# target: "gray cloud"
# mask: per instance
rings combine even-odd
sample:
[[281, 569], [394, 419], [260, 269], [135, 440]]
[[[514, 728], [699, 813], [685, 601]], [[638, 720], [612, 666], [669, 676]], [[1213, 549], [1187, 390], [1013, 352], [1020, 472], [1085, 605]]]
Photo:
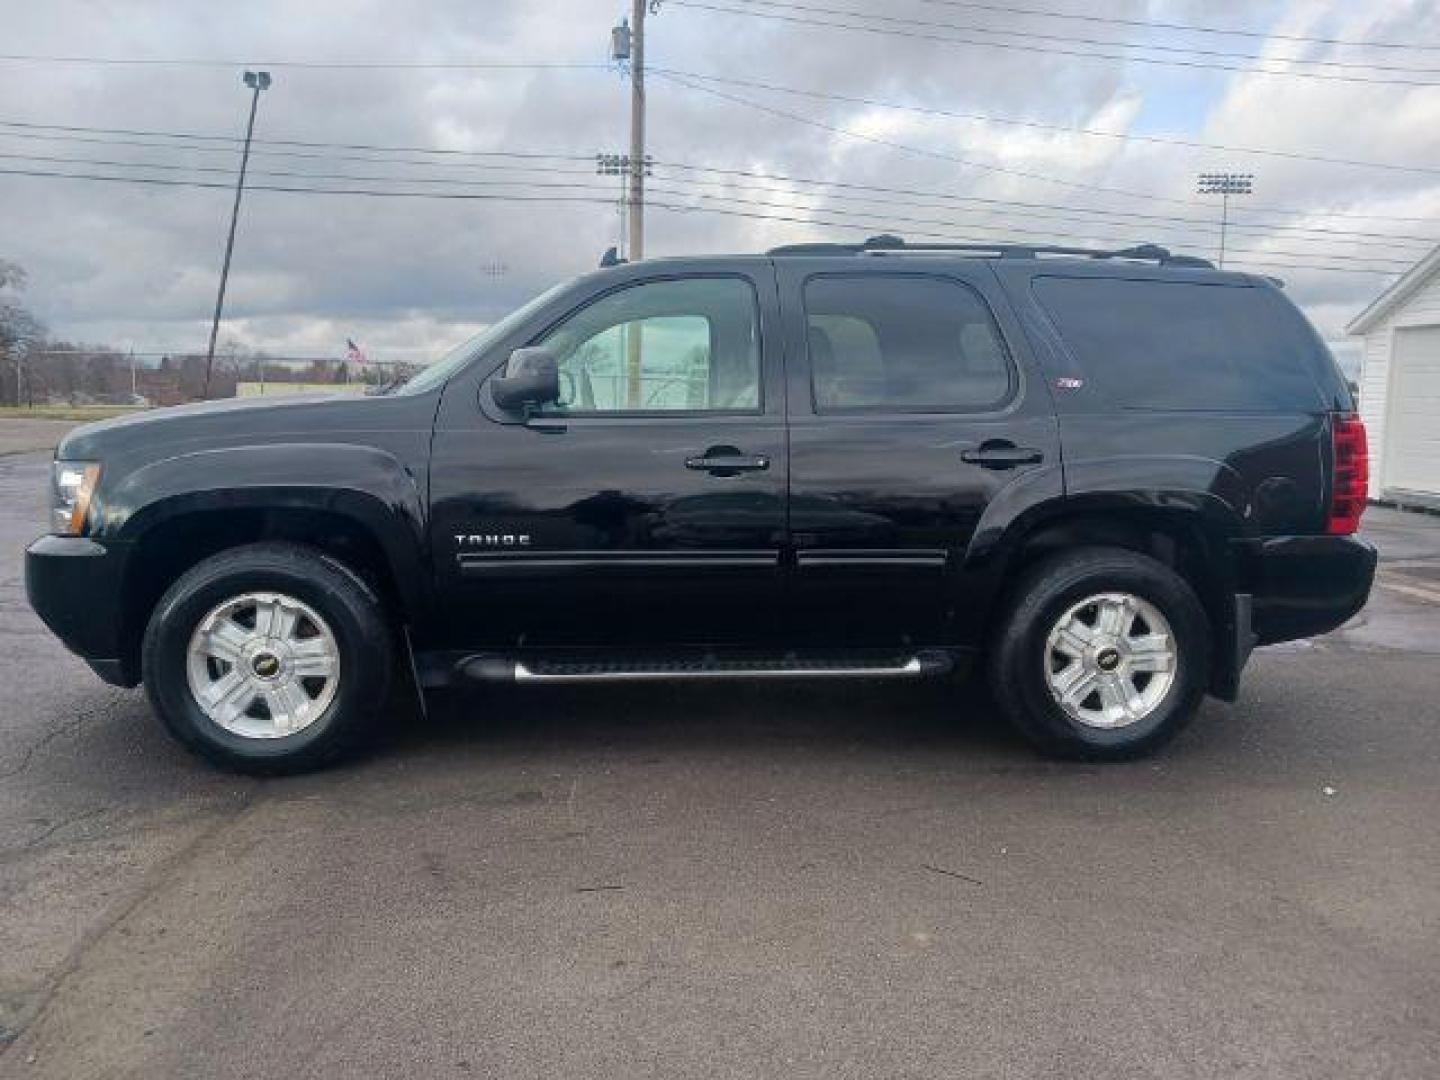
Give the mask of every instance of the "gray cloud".
[[[651, 63], [665, 67], [965, 111], [1371, 159], [1433, 167], [1440, 151], [1440, 90], [1197, 72], [828, 30], [717, 14], [670, 3], [652, 20]], [[248, 344], [282, 351], [335, 353], [351, 335], [381, 355], [412, 358], [435, 352], [562, 276], [588, 268], [619, 231], [614, 206], [596, 203], [449, 201], [303, 196], [253, 190], [247, 195], [230, 294], [226, 333]], [[865, 215], [850, 229], [658, 210], [648, 217], [652, 253], [754, 249], [812, 236], [865, 235], [897, 216], [953, 220], [956, 225], [895, 227], [892, 231], [1110, 242], [1147, 239], [1210, 253], [1216, 207], [1121, 198], [898, 150], [779, 117], [651, 77], [650, 152], [664, 161], [1196, 219], [1205, 223], [1101, 223], [1089, 215], [871, 203], [832, 189], [758, 190], [759, 181], [697, 187], [691, 174], [664, 172], [655, 201], [710, 205], [697, 192], [804, 206], [795, 216]], [[237, 8], [164, 0], [137, 6], [57, 0], [6, 9], [7, 52], [269, 59], [600, 63], [622, 4], [437, 1], [421, 5], [260, 0]], [[29, 304], [59, 335], [128, 345], [197, 348], [204, 343], [230, 198], [228, 192], [0, 176], [0, 254], [30, 269]], [[580, 154], [625, 148], [628, 86], [609, 70], [276, 70], [259, 117], [261, 138]], [[725, 92], [888, 141], [1044, 176], [1191, 201], [1195, 171], [1230, 167], [1258, 174], [1252, 206], [1311, 209], [1301, 218], [1241, 208], [1243, 220], [1430, 237], [1439, 227], [1337, 217], [1335, 212], [1430, 218], [1440, 212], [1437, 176], [1248, 157], [949, 119], [728, 87]], [[239, 135], [245, 100], [237, 69], [0, 64], [0, 120]], [[1285, 33], [1440, 41], [1440, 20], [1431, 4], [1402, 0], [1321, 10], [1299, 0], [1217, 9], [1213, 3], [1130, 0], [1105, 6], [1107, 15], [1267, 26]], [[368, 186], [444, 189], [418, 179], [461, 178], [583, 184], [571, 192], [609, 198], [619, 183], [593, 179], [586, 162], [523, 163], [525, 171], [344, 161], [257, 155], [252, 169], [387, 177]], [[1368, 257], [1402, 261], [1424, 254], [1420, 243], [1237, 230], [1235, 265], [1299, 262], [1353, 266]], [[1329, 337], [1387, 281], [1362, 274], [1276, 269]], [[234, 155], [0, 137], [0, 152], [233, 167]], [[869, 10], [990, 29], [1065, 31], [1066, 24], [910, 2]], [[1248, 51], [1263, 43], [1151, 33], [1143, 41]], [[1135, 38], [1121, 28], [1075, 24], [1076, 35]], [[1304, 54], [1355, 60], [1355, 51], [1309, 45]], [[1268, 42], [1269, 55], [1297, 55], [1295, 45]]]

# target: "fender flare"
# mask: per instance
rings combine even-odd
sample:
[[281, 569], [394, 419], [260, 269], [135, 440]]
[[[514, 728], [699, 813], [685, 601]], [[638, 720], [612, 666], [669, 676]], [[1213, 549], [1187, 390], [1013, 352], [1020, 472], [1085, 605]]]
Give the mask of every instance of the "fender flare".
[[1197, 522], [1206, 536], [1231, 538], [1242, 535], [1251, 516], [1251, 495], [1242, 476], [1230, 466], [1215, 460], [1193, 455], [1150, 455], [1137, 459], [1094, 459], [1065, 462], [1063, 491], [1047, 480], [1041, 469], [1002, 489], [986, 507], [965, 554], [965, 569], [978, 569], [991, 560], [1003, 561], [1035, 530], [1063, 517], [1134, 511]]
[[393, 455], [373, 447], [331, 443], [280, 443], [208, 449], [162, 459], [130, 472], [99, 498], [97, 539], [119, 543], [135, 549], [154, 528], [190, 514], [239, 510], [304, 510], [328, 512], [349, 520], [374, 538], [388, 563], [407, 621], [414, 621], [432, 606], [425, 542], [427, 519], [424, 498], [414, 475]]

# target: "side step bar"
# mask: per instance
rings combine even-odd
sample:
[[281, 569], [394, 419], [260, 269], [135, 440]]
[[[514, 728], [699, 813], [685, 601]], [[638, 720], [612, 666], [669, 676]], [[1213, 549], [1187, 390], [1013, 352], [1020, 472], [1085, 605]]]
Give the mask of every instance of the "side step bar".
[[457, 666], [459, 673], [469, 679], [484, 682], [507, 682], [530, 684], [789, 678], [801, 679], [850, 678], [912, 679], [946, 674], [953, 669], [953, 659], [947, 652], [927, 651], [893, 656], [728, 658], [712, 656], [605, 659], [543, 659], [484, 654], [465, 658]]

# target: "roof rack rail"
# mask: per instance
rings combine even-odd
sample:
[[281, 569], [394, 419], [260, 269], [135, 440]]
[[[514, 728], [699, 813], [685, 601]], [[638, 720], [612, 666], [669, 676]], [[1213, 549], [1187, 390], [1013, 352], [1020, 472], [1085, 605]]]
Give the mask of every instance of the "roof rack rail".
[[1070, 256], [1098, 259], [1118, 259], [1153, 262], [1163, 266], [1202, 268], [1214, 268], [1209, 260], [1194, 256], [1173, 254], [1166, 248], [1150, 243], [1117, 249], [1104, 249], [1062, 246], [997, 243], [909, 243], [896, 235], [884, 234], [871, 237], [859, 244], [815, 242], [787, 245], [771, 249], [766, 253], [771, 256], [878, 255], [936, 252], [965, 252], [993, 255], [1002, 258], [1034, 258], [1047, 255]]

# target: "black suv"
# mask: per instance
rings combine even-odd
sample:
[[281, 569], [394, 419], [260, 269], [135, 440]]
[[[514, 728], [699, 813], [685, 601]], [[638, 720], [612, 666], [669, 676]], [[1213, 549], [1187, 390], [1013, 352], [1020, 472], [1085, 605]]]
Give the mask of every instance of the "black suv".
[[229, 401], [147, 413], [76, 429], [56, 451], [52, 531], [27, 551], [28, 596], [47, 625], [109, 683], [146, 686], [155, 710], [178, 738], [213, 761], [267, 773], [315, 766], [351, 744], [378, 716], [395, 686], [747, 678], [914, 678], [958, 672], [982, 659], [996, 699], [1024, 734], [1046, 752], [1097, 759], [1136, 755], [1176, 734], [1207, 693], [1232, 701], [1251, 647], [1326, 632], [1361, 609], [1371, 588], [1376, 553], [1355, 535], [1366, 494], [1366, 442], [1349, 389], [1320, 339], [1274, 282], [1147, 246], [1121, 251], [908, 244], [884, 236], [856, 245], [803, 244], [755, 256], [664, 259], [608, 266], [543, 294], [392, 392], [378, 396]]

